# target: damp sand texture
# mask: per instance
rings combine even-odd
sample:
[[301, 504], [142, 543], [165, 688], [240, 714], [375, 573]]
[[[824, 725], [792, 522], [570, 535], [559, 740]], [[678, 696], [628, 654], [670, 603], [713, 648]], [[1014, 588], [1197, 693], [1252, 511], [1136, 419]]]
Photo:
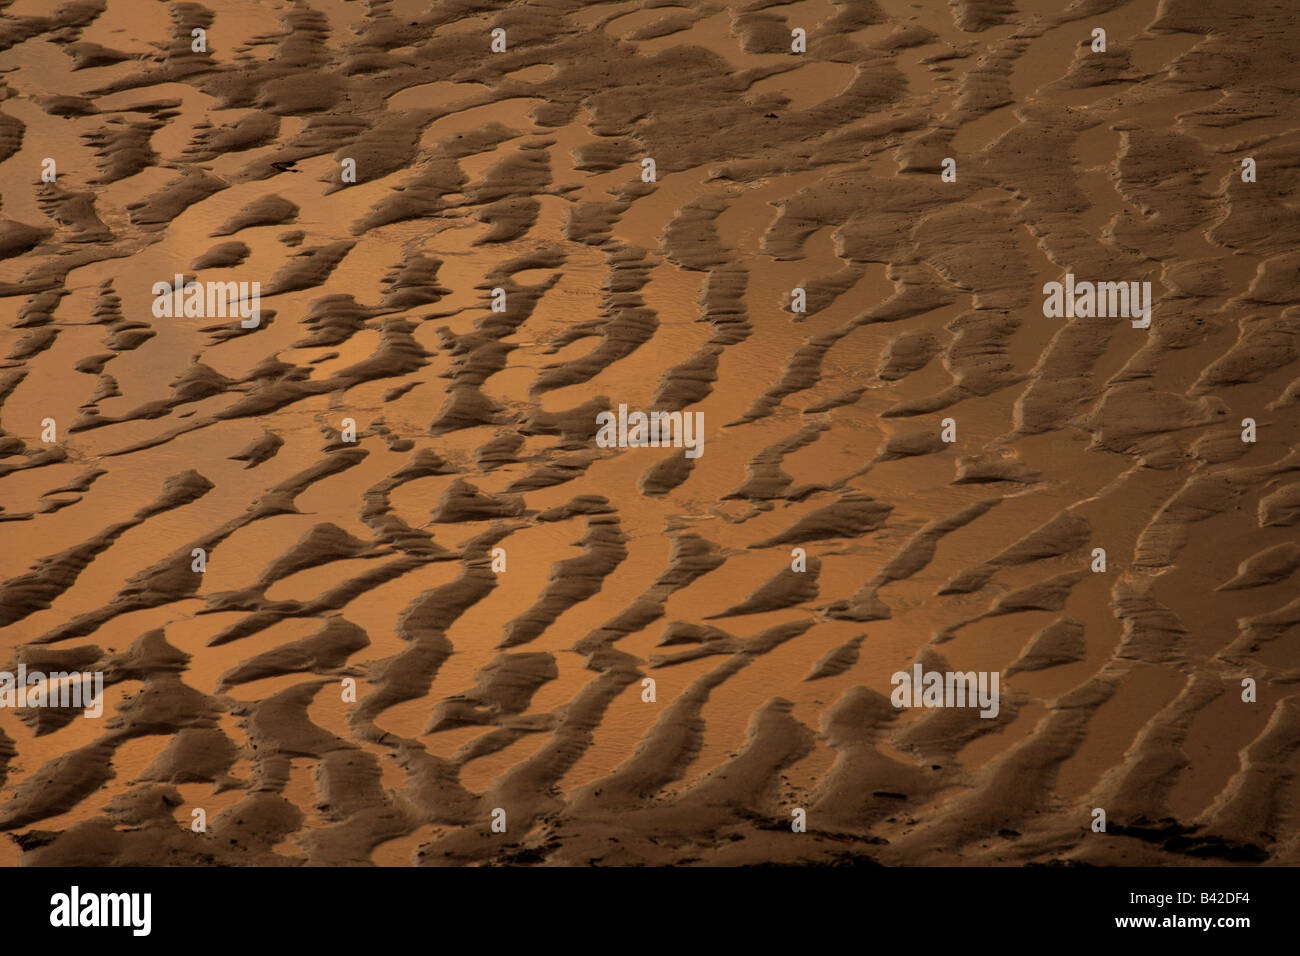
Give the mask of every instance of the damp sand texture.
[[[103, 674], [102, 716], [63, 706], [0, 707], [0, 865], [979, 864], [1300, 864], [1300, 72], [1300, 8], [1264, 0], [715, 2], [14, 1], [0, 22], [0, 669]], [[997, 707], [897, 705], [895, 674], [996, 677]], [[1148, 323], [1092, 307], [1045, 308], [1045, 287], [1067, 278], [1150, 289]], [[636, 414], [666, 430], [649, 443]]]

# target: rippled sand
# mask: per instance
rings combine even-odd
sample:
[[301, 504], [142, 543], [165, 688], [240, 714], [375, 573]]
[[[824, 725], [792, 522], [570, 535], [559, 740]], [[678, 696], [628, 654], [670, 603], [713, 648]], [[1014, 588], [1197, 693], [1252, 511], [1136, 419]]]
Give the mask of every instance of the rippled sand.
[[[1300, 863], [1300, 370], [1298, 9], [1264, 0], [1015, 0], [657, 3], [293, 0], [13, 2], [0, 21], [0, 355], [0, 636], [7, 668], [104, 672], [104, 718], [61, 709], [0, 709], [0, 862], [28, 864], [903, 863]], [[152, 284], [175, 276], [261, 283], [261, 327], [223, 318], [154, 318]], [[1000, 712], [893, 707], [891, 675], [915, 666], [1001, 674]], [[1152, 320], [1044, 317], [1042, 287], [1069, 272], [1084, 280], [1152, 282]], [[704, 413], [704, 450], [598, 447], [596, 414], [619, 407]]]

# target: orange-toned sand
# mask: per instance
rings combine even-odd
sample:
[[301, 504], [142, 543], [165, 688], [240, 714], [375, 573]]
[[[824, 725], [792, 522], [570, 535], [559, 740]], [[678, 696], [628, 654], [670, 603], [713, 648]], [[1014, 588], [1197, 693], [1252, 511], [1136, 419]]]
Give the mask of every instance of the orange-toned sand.
[[[0, 666], [104, 672], [103, 718], [57, 709], [0, 710], [0, 864], [1300, 863], [1300, 71], [1300, 8], [1267, 0], [803, 0], [799, 2], [260, 0], [14, 0], [0, 23]], [[1042, 286], [1065, 276], [1153, 284], [1152, 323], [1044, 316]], [[892, 706], [891, 675], [913, 668], [1000, 673], [999, 714]], [[704, 413], [704, 450], [599, 447], [596, 414], [619, 407]], [[262, 319], [154, 317], [152, 285], [178, 274], [203, 282], [260, 282]]]

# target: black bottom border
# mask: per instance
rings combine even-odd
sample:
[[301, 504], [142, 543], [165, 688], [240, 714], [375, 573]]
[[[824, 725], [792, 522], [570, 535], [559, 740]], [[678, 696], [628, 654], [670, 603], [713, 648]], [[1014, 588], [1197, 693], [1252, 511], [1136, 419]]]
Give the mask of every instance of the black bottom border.
[[[650, 935], [672, 945], [688, 944], [694, 936], [753, 937], [771, 948], [784, 938], [804, 946], [857, 937], [864, 946], [888, 939], [986, 945], [1042, 931], [1037, 941], [1050, 946], [1074, 939], [1134, 939], [1182, 946], [1192, 938], [1219, 947], [1261, 930], [1278, 934], [1291, 928], [1299, 870], [1285, 867], [1111, 868], [1051, 866], [1010, 868], [609, 868], [489, 867], [454, 869], [306, 868], [11, 869], [0, 871], [0, 889], [18, 934], [114, 941], [114, 945], [220, 939], [247, 945], [281, 940], [390, 946], [443, 942], [487, 932], [483, 940], [497, 944], [513, 936], [565, 945], [595, 933], [608, 942]], [[138, 937], [130, 926], [52, 926], [50, 915], [75, 886], [83, 907], [88, 894], [150, 893], [149, 934]], [[1145, 925], [1120, 924], [1125, 919], [1155, 920]]]

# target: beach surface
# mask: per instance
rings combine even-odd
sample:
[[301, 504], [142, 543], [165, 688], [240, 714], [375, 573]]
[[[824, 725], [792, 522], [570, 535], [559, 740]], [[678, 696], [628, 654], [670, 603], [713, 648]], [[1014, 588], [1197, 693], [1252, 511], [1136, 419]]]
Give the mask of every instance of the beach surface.
[[[60, 707], [0, 708], [0, 865], [1300, 864], [1300, 6], [1263, 0], [802, 0], [794, 3], [423, 0], [12, 0], [0, 26], [0, 669], [102, 673], [102, 717]], [[998, 712], [894, 705], [895, 674], [917, 669], [999, 676]], [[1149, 328], [1115, 315], [1046, 315], [1044, 285], [1075, 280], [1151, 284]], [[597, 417], [620, 409], [702, 415], [699, 448], [604, 446]], [[158, 315], [157, 283], [258, 283], [259, 315]]]

